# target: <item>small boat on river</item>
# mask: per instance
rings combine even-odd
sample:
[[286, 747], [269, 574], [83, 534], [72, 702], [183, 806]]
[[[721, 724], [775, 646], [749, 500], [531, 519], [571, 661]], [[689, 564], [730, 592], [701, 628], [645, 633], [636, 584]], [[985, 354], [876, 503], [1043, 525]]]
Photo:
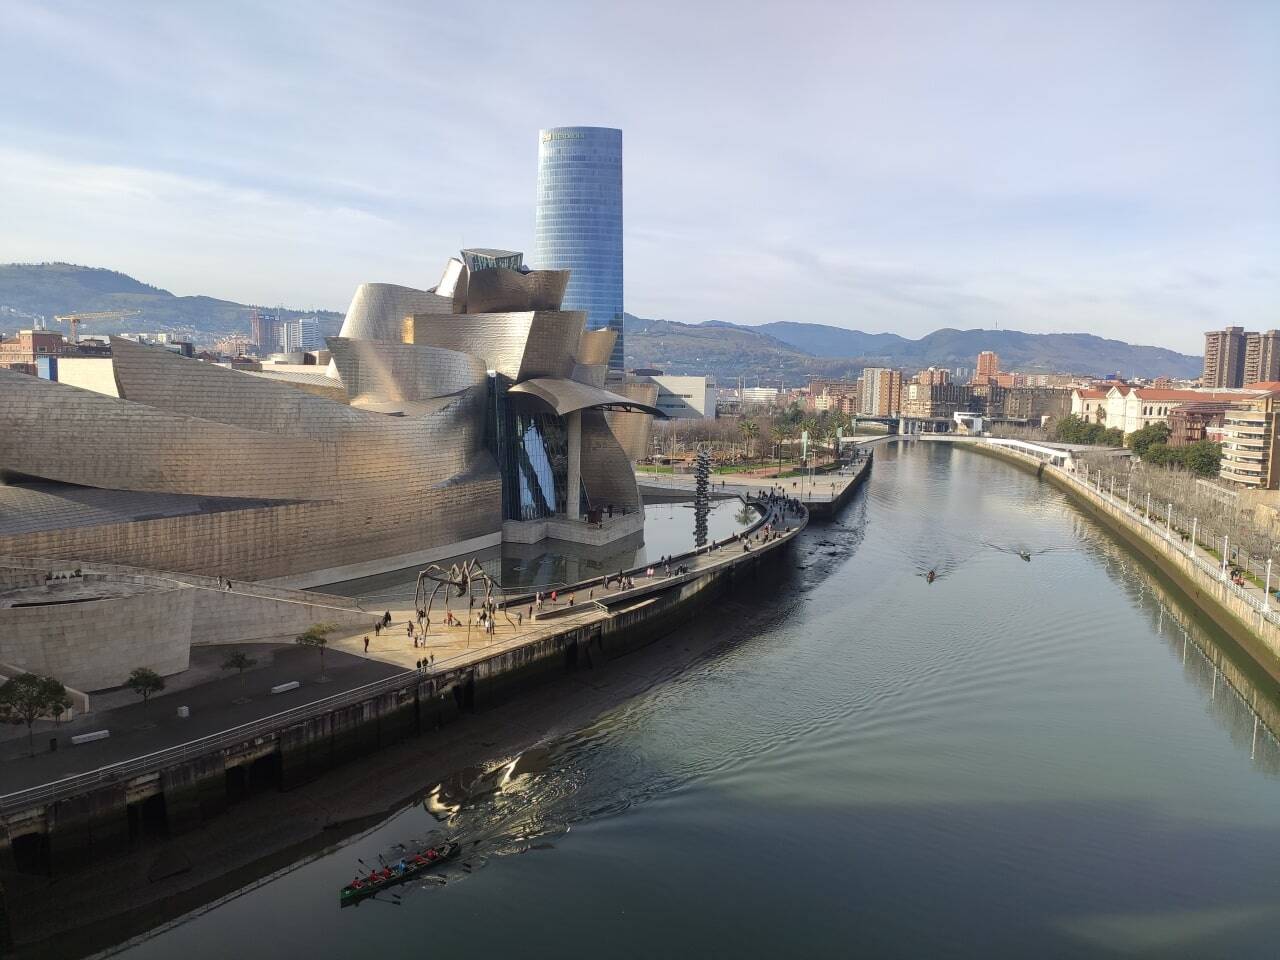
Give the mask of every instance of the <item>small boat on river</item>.
[[460, 855], [462, 846], [454, 841], [449, 841], [438, 846], [427, 848], [414, 854], [409, 854], [379, 870], [373, 871], [367, 876], [360, 877], [340, 890], [340, 907], [351, 905], [424, 874]]

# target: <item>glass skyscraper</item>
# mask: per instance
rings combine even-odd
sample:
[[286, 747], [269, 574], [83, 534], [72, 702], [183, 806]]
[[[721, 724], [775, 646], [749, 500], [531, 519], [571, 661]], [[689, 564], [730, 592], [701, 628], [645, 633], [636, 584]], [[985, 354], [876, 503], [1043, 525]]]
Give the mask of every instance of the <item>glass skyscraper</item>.
[[571, 273], [561, 309], [586, 311], [588, 329], [611, 327], [618, 333], [609, 363], [610, 369], [623, 370], [623, 241], [622, 130], [597, 127], [559, 127], [540, 130], [538, 181], [533, 261], [536, 269], [569, 269]]

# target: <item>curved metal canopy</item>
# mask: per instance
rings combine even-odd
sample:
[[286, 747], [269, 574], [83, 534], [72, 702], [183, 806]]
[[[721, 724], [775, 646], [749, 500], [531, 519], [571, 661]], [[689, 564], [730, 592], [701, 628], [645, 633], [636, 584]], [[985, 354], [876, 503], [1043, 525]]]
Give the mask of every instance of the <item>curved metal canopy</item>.
[[509, 389], [509, 393], [526, 394], [536, 397], [546, 403], [561, 417], [579, 410], [591, 408], [622, 409], [629, 411], [646, 413], [665, 420], [668, 416], [659, 408], [581, 382], [556, 378], [534, 378], [514, 385]]

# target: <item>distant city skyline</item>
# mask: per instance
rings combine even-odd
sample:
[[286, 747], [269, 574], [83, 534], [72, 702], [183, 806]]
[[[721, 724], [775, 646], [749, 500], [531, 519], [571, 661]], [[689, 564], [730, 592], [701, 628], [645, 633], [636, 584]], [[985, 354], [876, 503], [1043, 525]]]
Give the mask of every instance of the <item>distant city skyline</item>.
[[[205, 293], [246, 302], [341, 310], [353, 285], [368, 278], [424, 288], [434, 282], [439, 251], [484, 244], [532, 251], [538, 129], [571, 124], [617, 127], [626, 135], [626, 303], [629, 313], [675, 320], [804, 321], [918, 337], [942, 326], [1088, 333], [1200, 354], [1208, 329], [1277, 327], [1280, 228], [1280, 64], [1273, 55], [1280, 5], [1248, 2], [1130, 3], [1086, 7], [1053, 3], [776, 4], [745, 10], [721, 3], [635, 9], [548, 3], [513, 31], [488, 31], [482, 18], [397, 4], [225, 4], [197, 11], [124, 2], [101, 8], [0, 0], [0, 81], [10, 93], [0, 115], [0, 261], [64, 261], [111, 268], [182, 294]], [[420, 57], [422, 37], [432, 36], [432, 58]]]

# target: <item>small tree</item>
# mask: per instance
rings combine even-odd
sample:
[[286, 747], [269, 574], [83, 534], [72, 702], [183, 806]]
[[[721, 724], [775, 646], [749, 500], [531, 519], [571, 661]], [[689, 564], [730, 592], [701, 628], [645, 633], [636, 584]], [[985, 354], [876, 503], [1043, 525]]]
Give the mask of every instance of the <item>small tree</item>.
[[10, 679], [0, 687], [0, 719], [10, 723], [27, 725], [30, 755], [34, 756], [33, 726], [35, 721], [44, 715], [56, 717], [71, 706], [71, 701], [63, 684], [53, 678], [27, 673]]
[[775, 442], [778, 454], [778, 473], [782, 473], [783, 445], [790, 437], [791, 433], [788, 427], [780, 423], [775, 423], [770, 432], [771, 437]]
[[1126, 441], [1137, 457], [1145, 457], [1149, 448], [1158, 444], [1166, 444], [1170, 434], [1170, 429], [1164, 422], [1153, 422], [1130, 434]]
[[327, 647], [327, 636], [337, 629], [336, 624], [330, 623], [318, 623], [313, 625], [296, 637], [296, 643], [303, 646], [309, 646], [318, 650], [320, 661], [320, 681], [327, 680], [324, 670], [324, 654]]
[[750, 461], [753, 451], [754, 440], [759, 437], [760, 430], [759, 426], [754, 420], [742, 420], [739, 430], [746, 441], [746, 459]]
[[244, 682], [243, 674], [245, 670], [249, 669], [257, 664], [257, 660], [250, 657], [242, 651], [236, 651], [227, 657], [222, 666], [222, 670], [236, 670], [240, 678], [243, 688]]
[[140, 667], [133, 670], [126, 681], [126, 686], [142, 698], [145, 717], [148, 704], [152, 695], [163, 690], [166, 684], [163, 679], [158, 673], [148, 668]]
[[1197, 474], [1207, 477], [1218, 476], [1221, 458], [1221, 445], [1210, 440], [1201, 440], [1184, 448], [1184, 461], [1188, 468]]

